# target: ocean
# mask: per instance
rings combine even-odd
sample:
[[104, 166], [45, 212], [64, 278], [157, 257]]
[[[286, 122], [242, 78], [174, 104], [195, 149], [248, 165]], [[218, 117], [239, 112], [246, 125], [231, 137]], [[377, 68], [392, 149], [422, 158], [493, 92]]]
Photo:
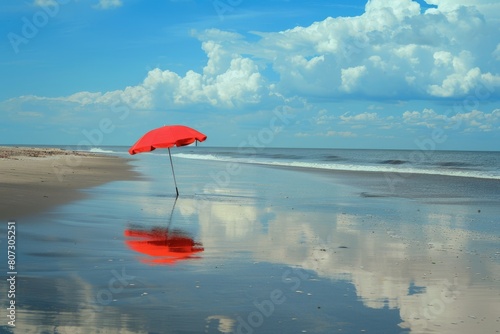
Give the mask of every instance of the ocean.
[[[218, 147], [192, 146], [171, 148], [172, 155], [177, 158], [265, 165], [282, 167], [311, 168], [336, 171], [371, 172], [406, 174], [424, 174], [500, 180], [500, 151], [452, 151], [428, 150], [357, 149], [300, 148], [240, 147]], [[128, 146], [102, 146], [87, 148], [81, 151], [128, 156]], [[43, 145], [39, 147], [47, 147], [77, 150], [81, 150], [81, 147], [70, 145]], [[168, 155], [168, 150], [160, 149], [147, 154]], [[31, 145], [11, 145], [15, 146], [33, 146]]]
[[[253, 148], [247, 147], [241, 148], [219, 147], [189, 146], [171, 149], [172, 155], [177, 158], [265, 165], [282, 167], [311, 168], [336, 171], [369, 172], [378, 172], [398, 174], [420, 174], [437, 175], [500, 180], [500, 151], [493, 152], [487, 151], [435, 151], [413, 150], [380, 150], [346, 149], [289, 148]], [[118, 146], [103, 146], [89, 149], [90, 152], [128, 155], [127, 151], [128, 147]], [[156, 150], [151, 154], [168, 154], [166, 150]]]

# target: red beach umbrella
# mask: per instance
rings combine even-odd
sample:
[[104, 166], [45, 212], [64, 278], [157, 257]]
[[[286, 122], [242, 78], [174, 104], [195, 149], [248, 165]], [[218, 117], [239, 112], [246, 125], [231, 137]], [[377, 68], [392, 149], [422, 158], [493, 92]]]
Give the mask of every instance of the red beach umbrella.
[[150, 131], [145, 134], [129, 149], [129, 153], [133, 155], [137, 153], [148, 152], [152, 151], [158, 148], [167, 148], [169, 153], [170, 160], [177, 196], [179, 196], [170, 150], [171, 147], [177, 146], [177, 147], [189, 145], [196, 141], [202, 142], [206, 140], [207, 136], [200, 132], [189, 127], [181, 125], [173, 125], [169, 126], [164, 126]]
[[147, 255], [147, 257], [141, 259], [142, 262], [153, 265], [158, 264], [174, 264], [179, 260], [192, 258], [196, 258], [195, 254], [203, 251], [204, 249], [201, 244], [196, 242], [186, 233], [180, 230], [175, 230], [171, 231], [167, 228], [162, 228], [156, 227], [148, 230], [128, 228], [124, 231], [124, 235], [130, 239], [124, 240], [128, 247], [133, 250], [142, 254]]

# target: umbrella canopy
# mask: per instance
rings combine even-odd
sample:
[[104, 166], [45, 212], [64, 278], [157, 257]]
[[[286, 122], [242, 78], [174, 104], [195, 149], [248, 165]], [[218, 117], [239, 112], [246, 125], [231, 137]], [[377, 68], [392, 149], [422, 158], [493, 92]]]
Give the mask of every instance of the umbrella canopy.
[[156, 227], [148, 230], [137, 228], [130, 228], [125, 230], [124, 235], [129, 238], [125, 242], [129, 248], [147, 256], [140, 259], [142, 262], [153, 265], [168, 264], [174, 264], [178, 261], [183, 259], [196, 258], [195, 254], [203, 251], [204, 249], [200, 243], [196, 242], [186, 233], [177, 229], [171, 231], [167, 228]]
[[165, 126], [149, 131], [144, 135], [129, 149], [129, 153], [133, 155], [137, 153], [148, 152], [152, 151], [158, 148], [166, 148], [168, 149], [177, 197], [179, 196], [179, 193], [176, 182], [174, 169], [171, 156], [170, 148], [176, 146], [185, 146], [197, 141], [202, 142], [206, 140], [207, 136], [200, 132], [189, 127], [181, 125], [172, 125], [170, 126]]
[[129, 149], [129, 153], [133, 155], [137, 153], [148, 152], [152, 151], [158, 148], [170, 148], [175, 146], [179, 147], [188, 145], [196, 141], [202, 142], [206, 140], [207, 136], [200, 132], [189, 127], [181, 125], [173, 125], [169, 126], [165, 126], [149, 131], [144, 135]]

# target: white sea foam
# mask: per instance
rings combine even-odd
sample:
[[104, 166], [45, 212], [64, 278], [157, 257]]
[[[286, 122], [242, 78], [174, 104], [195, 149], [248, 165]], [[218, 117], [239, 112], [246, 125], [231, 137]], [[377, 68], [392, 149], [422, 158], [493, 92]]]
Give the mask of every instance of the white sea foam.
[[345, 171], [374, 172], [378, 172], [398, 174], [416, 174], [437, 175], [474, 178], [491, 179], [496, 179], [500, 180], [500, 175], [494, 175], [496, 174], [480, 171], [443, 170], [427, 168], [402, 167], [367, 165], [337, 164], [307, 163], [309, 162], [294, 162], [289, 164], [277, 163], [277, 165], [281, 165], [297, 167], [310, 168]]
[[102, 149], [97, 147], [93, 147], [95, 148], [91, 148], [89, 151], [93, 153], [116, 153], [115, 151]]
[[437, 175], [474, 178], [489, 179], [495, 179], [500, 180], [500, 174], [493, 172], [470, 170], [457, 170], [449, 169], [427, 168], [410, 165], [378, 165], [360, 164], [338, 163], [327, 163], [308, 161], [292, 161], [282, 160], [278, 161], [265, 159], [256, 157], [246, 158], [236, 158], [228, 156], [220, 156], [211, 154], [178, 153], [174, 155], [179, 158], [203, 160], [242, 163], [266, 165], [284, 167], [308, 168], [343, 171], [372, 172], [377, 172], [399, 174], [414, 174]]
[[237, 159], [229, 157], [224, 157], [218, 156], [211, 154], [201, 154], [181, 153], [175, 153], [177, 154], [172, 154], [173, 156], [181, 158], [190, 159], [201, 160], [222, 161], [233, 161], [242, 160], [238, 162], [244, 162], [243, 159]]

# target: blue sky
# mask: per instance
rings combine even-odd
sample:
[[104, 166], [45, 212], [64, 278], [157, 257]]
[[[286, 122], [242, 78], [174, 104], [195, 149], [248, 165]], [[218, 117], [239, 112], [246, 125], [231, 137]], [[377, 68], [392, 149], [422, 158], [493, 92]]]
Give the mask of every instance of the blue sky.
[[0, 6], [0, 71], [0, 111], [3, 117], [0, 126], [0, 144], [109, 145], [132, 145], [144, 132], [165, 124], [186, 124], [208, 134], [207, 146], [247, 146], [250, 141], [262, 147], [400, 148], [411, 149], [500, 150], [500, 4], [495, 0], [373, 0], [369, 1], [327, 0], [308, 1], [286, 0], [169, 0], [157, 1], [135, 0], [3, 0]]

